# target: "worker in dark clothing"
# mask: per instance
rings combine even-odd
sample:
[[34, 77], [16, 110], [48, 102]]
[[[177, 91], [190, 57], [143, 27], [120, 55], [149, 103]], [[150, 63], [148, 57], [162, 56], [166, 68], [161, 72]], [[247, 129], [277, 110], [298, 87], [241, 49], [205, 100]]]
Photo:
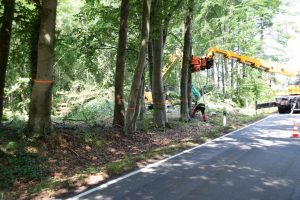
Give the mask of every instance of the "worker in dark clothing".
[[205, 113], [205, 105], [204, 103], [201, 103], [197, 104], [197, 106], [195, 106], [192, 112], [192, 113], [191, 117], [193, 118], [195, 117], [197, 112], [200, 111], [202, 116], [202, 121], [205, 121], [203, 122], [207, 121], [207, 119]]

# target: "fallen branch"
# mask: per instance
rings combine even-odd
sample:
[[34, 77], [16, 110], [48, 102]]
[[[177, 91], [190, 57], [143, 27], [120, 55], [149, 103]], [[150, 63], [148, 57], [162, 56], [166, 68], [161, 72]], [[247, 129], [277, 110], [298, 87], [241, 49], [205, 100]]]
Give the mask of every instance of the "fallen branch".
[[89, 158], [78, 154], [77, 152], [72, 149], [68, 147], [66, 147], [69, 151], [73, 152], [77, 157], [78, 159], [81, 158], [82, 158], [88, 161], [92, 161], [93, 160]]

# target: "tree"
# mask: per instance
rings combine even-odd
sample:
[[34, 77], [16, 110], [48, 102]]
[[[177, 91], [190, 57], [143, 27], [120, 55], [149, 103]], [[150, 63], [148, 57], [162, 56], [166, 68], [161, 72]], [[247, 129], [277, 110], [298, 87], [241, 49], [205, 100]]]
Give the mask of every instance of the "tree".
[[154, 121], [158, 127], [165, 127], [167, 122], [165, 102], [164, 90], [164, 86], [162, 77], [163, 57], [164, 42], [163, 23], [163, 0], [155, 0], [154, 3], [154, 8], [153, 16], [153, 24], [151, 34], [152, 34], [153, 56], [152, 82], [152, 89], [153, 107], [154, 111], [153, 113]]
[[40, 26], [39, 35], [38, 47], [37, 66], [37, 71], [36, 78], [33, 82], [33, 86], [31, 94], [31, 98], [29, 114], [28, 130], [34, 137], [38, 137], [46, 135], [51, 132], [51, 104], [52, 92], [53, 78], [54, 50], [55, 28], [56, 12], [57, 4], [57, 0], [44, 0], [42, 5]]
[[142, 78], [144, 71], [144, 66], [146, 58], [146, 55], [149, 37], [150, 12], [151, 8], [151, 0], [144, 0], [143, 7], [142, 29], [141, 32], [141, 42], [138, 60], [138, 63], [136, 67], [131, 87], [128, 106], [126, 114], [124, 130], [125, 135], [133, 134], [136, 130], [136, 121], [137, 117], [136, 117], [138, 109], [139, 103], [139, 93], [141, 85]]
[[120, 19], [119, 37], [118, 48], [116, 65], [115, 78], [115, 102], [114, 115], [113, 124], [114, 126], [123, 127], [124, 125], [124, 117], [125, 113], [124, 102], [124, 89], [123, 87], [124, 79], [125, 57], [127, 40], [128, 12], [129, 14], [128, 7], [128, 1], [130, 0], [122, 0], [121, 6]]
[[188, 86], [189, 74], [188, 76], [189, 70], [189, 65], [191, 54], [191, 47], [192, 21], [192, 15], [193, 11], [192, 8], [193, 4], [193, 0], [190, 0], [189, 3], [188, 14], [185, 21], [184, 40], [183, 58], [181, 76], [181, 91], [181, 100], [180, 119], [183, 121], [188, 121], [190, 117], [189, 116], [189, 106], [188, 102], [189, 98], [188, 99], [189, 93]]
[[7, 63], [8, 65], [8, 60], [10, 45], [11, 33], [12, 29], [12, 25], [14, 14], [15, 0], [2, 0], [4, 6], [3, 19], [2, 26], [0, 30], [0, 45], [1, 43], [0, 50], [0, 125], [1, 123], [3, 114], [4, 90], [6, 73]]
[[41, 12], [42, 10], [42, 5], [40, 1], [38, 0], [34, 0], [35, 9], [36, 13], [35, 17], [32, 21], [31, 40], [31, 50], [30, 54], [31, 68], [31, 78], [34, 79], [36, 78], [37, 69], [37, 65], [38, 47], [38, 41], [39, 33]]

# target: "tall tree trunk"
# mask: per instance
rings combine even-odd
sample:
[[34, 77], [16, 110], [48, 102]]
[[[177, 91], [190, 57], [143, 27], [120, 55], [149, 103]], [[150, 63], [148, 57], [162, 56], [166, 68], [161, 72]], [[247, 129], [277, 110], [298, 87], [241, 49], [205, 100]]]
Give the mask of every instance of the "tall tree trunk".
[[146, 65], [145, 65], [143, 74], [141, 82], [140, 90], [139, 93], [140, 93], [139, 96], [139, 106], [140, 104], [139, 108], [140, 107], [139, 115], [139, 119], [141, 122], [144, 118], [145, 110], [145, 97], [144, 93], [145, 89], [145, 73]]
[[128, 8], [129, 0], [122, 0], [121, 6], [120, 19], [119, 38], [117, 58], [116, 64], [115, 79], [115, 102], [114, 113], [113, 126], [117, 126], [118, 127], [123, 128], [124, 124], [125, 113], [124, 102], [124, 91], [123, 87], [124, 79], [125, 57], [126, 52], [127, 38], [128, 16], [129, 10]]
[[[36, 9], [36, 15], [33, 21], [32, 20], [31, 37], [30, 45], [31, 45], [30, 51], [31, 76], [32, 80], [35, 80], [37, 71], [37, 66], [38, 48], [39, 33], [41, 18], [42, 6], [40, 1], [38, 0], [34, 0]], [[32, 86], [31, 84], [31, 88], [32, 90]]]
[[193, 114], [192, 113], [192, 74], [190, 68], [188, 68], [188, 103], [189, 115]]
[[226, 59], [224, 56], [224, 74], [225, 78], [224, 76], [225, 91], [226, 92], [228, 87], [230, 83], [230, 78], [229, 74], [228, 61], [229, 61], [227, 57]]
[[216, 63], [217, 77], [217, 84], [219, 91], [220, 89], [220, 60], [219, 58], [217, 63]]
[[[149, 74], [150, 86], [152, 92], [152, 81], [153, 65], [153, 61], [154, 63], [153, 56], [153, 44], [151, 39], [151, 35], [150, 33], [150, 38], [148, 44], [148, 54], [149, 70]], [[151, 27], [151, 24], [150, 25]]]
[[182, 65], [181, 78], [181, 100], [180, 119], [183, 121], [188, 121], [190, 118], [189, 114], [188, 95], [188, 71], [191, 54], [190, 48], [191, 50], [191, 34], [192, 16], [192, 12], [193, 0], [189, 0], [189, 7], [188, 16], [186, 17], [185, 24], [184, 42], [183, 57]]
[[155, 33], [155, 36], [151, 38], [153, 38], [153, 49], [155, 49], [155, 51], [153, 51], [153, 57], [154, 59], [152, 77], [152, 89], [153, 105], [154, 113], [153, 111], [154, 121], [158, 127], [165, 127], [166, 123], [167, 123], [165, 103], [164, 89], [162, 76], [163, 56], [163, 25], [161, 17], [162, 16], [163, 8], [163, 0], [157, 0], [155, 3], [154, 11], [154, 16], [153, 16], [156, 23], [155, 24], [153, 28], [153, 32], [151, 33]]
[[4, 6], [4, 10], [2, 20], [3, 18], [2, 26], [0, 30], [0, 82], [0, 126], [2, 121], [4, 102], [4, 90], [5, 84], [6, 70], [8, 62], [9, 51], [10, 47], [10, 42], [12, 27], [12, 23], [14, 14], [15, 0], [2, 0]]
[[38, 46], [37, 71], [36, 78], [33, 82], [33, 86], [31, 94], [31, 98], [29, 114], [29, 118], [28, 129], [34, 138], [35, 137], [45, 136], [51, 132], [51, 101], [52, 95], [53, 75], [54, 53], [55, 26], [57, 4], [57, 0], [44, 0], [42, 7]]
[[226, 58], [225, 58], [221, 61], [223, 61], [223, 63], [221, 67], [222, 67], [222, 73], [221, 71], [222, 75], [222, 91], [224, 98], [225, 96], [226, 89], [225, 86], [226, 88], [225, 83], [225, 64], [226, 60], [225, 62]]
[[231, 71], [230, 76], [231, 88], [233, 91], [234, 85], [234, 79], [235, 71], [236, 71], [234, 67], [234, 60], [231, 60], [231, 68], [230, 73]]
[[215, 63], [214, 63], [211, 69], [211, 84], [214, 85], [215, 85]]
[[141, 83], [141, 81], [144, 69], [144, 66], [146, 58], [147, 47], [149, 38], [149, 28], [150, 18], [151, 0], [144, 0], [142, 25], [141, 36], [142, 34], [141, 42], [140, 51], [138, 59], [137, 67], [136, 67], [134, 76], [129, 97], [129, 101], [127, 110], [126, 114], [124, 130], [125, 135], [133, 134], [136, 130], [136, 120], [135, 115], [138, 110], [138, 104], [137, 106], [138, 101], [139, 91]]

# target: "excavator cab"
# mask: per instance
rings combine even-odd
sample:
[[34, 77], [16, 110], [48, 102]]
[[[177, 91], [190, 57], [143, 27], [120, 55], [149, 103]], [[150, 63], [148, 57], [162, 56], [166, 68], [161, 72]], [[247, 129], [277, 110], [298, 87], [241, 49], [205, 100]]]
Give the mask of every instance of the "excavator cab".
[[213, 58], [209, 57], [197, 57], [193, 55], [191, 57], [190, 64], [191, 72], [198, 72], [206, 69], [210, 69], [213, 65]]
[[288, 84], [288, 93], [291, 95], [299, 95], [300, 93], [300, 75], [297, 75], [297, 76], [291, 79]]

